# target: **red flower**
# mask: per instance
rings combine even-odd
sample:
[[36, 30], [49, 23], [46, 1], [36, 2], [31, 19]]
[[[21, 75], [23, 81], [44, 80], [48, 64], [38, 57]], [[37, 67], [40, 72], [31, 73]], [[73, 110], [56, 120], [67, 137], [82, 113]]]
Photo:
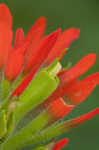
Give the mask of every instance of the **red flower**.
[[[47, 36], [44, 35], [46, 24], [44, 16], [37, 20], [25, 37], [24, 32], [22, 28], [17, 29], [13, 47], [12, 44], [12, 17], [7, 6], [1, 3], [0, 8], [0, 71], [4, 71], [4, 76], [3, 81], [7, 81], [13, 86], [15, 80], [20, 79], [21, 81], [20, 83], [9, 96], [7, 105], [16, 97], [20, 97], [38, 72], [41, 68], [47, 67], [51, 64], [57, 59], [60, 61], [66, 52], [73, 40], [77, 39], [79, 37], [80, 29], [71, 28], [62, 32], [60, 28], [58, 30]], [[96, 54], [92, 53], [84, 57], [75, 65], [71, 68], [67, 69], [63, 69], [59, 72], [57, 76], [59, 79], [59, 84], [55, 91], [44, 101], [34, 108], [34, 118], [45, 110], [45, 116], [47, 116], [48, 121], [45, 128], [66, 116], [73, 109], [79, 104], [85, 100], [90, 93], [94, 90], [95, 86], [99, 84], [99, 72], [93, 74], [85, 78], [86, 79], [79, 80], [79, 77], [90, 69], [96, 60]], [[90, 119], [97, 114], [99, 114], [99, 107], [91, 112], [75, 119], [65, 122], [59, 126], [60, 128], [56, 128], [58, 133], [58, 129], [59, 129], [59, 133], [77, 126]], [[53, 150], [60, 150], [63, 146], [67, 144], [68, 139], [64, 139], [54, 145]], [[12, 105], [7, 109], [11, 108], [13, 112]], [[40, 135], [43, 136], [44, 132]], [[7, 118], [10, 115], [8, 114]]]

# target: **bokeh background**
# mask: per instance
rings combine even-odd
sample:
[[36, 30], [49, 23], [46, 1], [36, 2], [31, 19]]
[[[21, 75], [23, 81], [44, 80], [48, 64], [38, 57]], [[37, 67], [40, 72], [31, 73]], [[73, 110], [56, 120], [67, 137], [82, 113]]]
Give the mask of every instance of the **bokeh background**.
[[[13, 15], [13, 28], [14, 34], [16, 29], [16, 28], [21, 27], [23, 28], [25, 33], [27, 33], [27, 32], [32, 25], [36, 20], [38, 18], [41, 16], [45, 16], [47, 19], [47, 26], [46, 33], [44, 34], [48, 34], [51, 32], [55, 30], [60, 26], [63, 30], [71, 27], [75, 27], [80, 28], [81, 32], [80, 37], [79, 39], [72, 43], [70, 49], [62, 61], [62, 63], [65, 67], [69, 62], [73, 65], [78, 61], [84, 56], [89, 53], [97, 53], [97, 60], [94, 66], [85, 74], [80, 77], [82, 78], [94, 72], [95, 72], [99, 71], [99, 0], [0, 0], [0, 3], [4, 3], [8, 5], [9, 9], [10, 8]], [[69, 137], [70, 141], [68, 145], [65, 149], [70, 150], [99, 150], [99, 116], [96, 117], [77, 128], [72, 130], [72, 131], [63, 135], [63, 137]], [[66, 119], [75, 117], [73, 116], [78, 116], [91, 110], [98, 106], [99, 106], [99, 87], [96, 87], [94, 91], [87, 99], [87, 100], [80, 105], [73, 111], [70, 114]]]

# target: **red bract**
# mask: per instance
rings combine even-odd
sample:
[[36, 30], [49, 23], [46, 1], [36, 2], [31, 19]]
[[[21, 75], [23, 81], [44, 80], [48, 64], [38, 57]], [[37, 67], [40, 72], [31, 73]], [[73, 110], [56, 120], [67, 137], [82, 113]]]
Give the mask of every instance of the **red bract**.
[[11, 51], [11, 47], [12, 37], [12, 33], [11, 29], [7, 28], [3, 22], [1, 22], [0, 25], [0, 69], [4, 64], [5, 66], [5, 64], [7, 60], [7, 58], [9, 54]]
[[8, 58], [5, 68], [5, 70], [4, 74], [5, 78], [11, 81], [13, 80], [18, 76], [22, 69], [24, 64], [25, 57], [25, 53], [28, 46], [28, 43], [25, 43], [24, 45], [17, 49], [12, 51], [9, 55]]
[[12, 16], [8, 8], [5, 4], [0, 4], [0, 22], [4, 23], [6, 26], [7, 27], [11, 29], [12, 27]]
[[12, 15], [11, 15], [9, 10], [8, 7], [3, 4], [1, 4], [0, 7], [0, 68], [6, 63], [9, 52], [10, 54], [11, 49], [12, 35]]
[[98, 83], [99, 85], [99, 73], [94, 73], [96, 74], [93, 74], [80, 81], [75, 80], [70, 82], [71, 83], [65, 84], [62, 86], [58, 87], [52, 95], [44, 102], [45, 104], [46, 105], [55, 100], [56, 99], [60, 98], [58, 97], [63, 97], [66, 102], [72, 105], [76, 105], [79, 104], [87, 98], [87, 97], [93, 90], [96, 86]]
[[88, 69], [90, 69], [92, 67], [96, 60], [96, 54], [92, 53], [93, 54], [89, 54], [84, 57], [75, 65], [70, 69], [65, 71], [65, 70], [62, 72], [58, 74], [60, 75], [58, 75], [61, 81], [61, 83], [65, 84], [64, 83], [66, 82], [67, 83], [70, 81], [75, 79], [76, 78], [77, 78], [84, 73], [88, 71]]
[[[73, 108], [73, 107], [74, 106], [65, 104], [63, 100], [62, 99], [58, 99], [52, 103], [49, 107], [48, 111], [50, 111], [53, 117], [56, 118], [57, 118], [57, 120], [67, 115]], [[55, 108], [56, 108], [56, 109], [55, 110]]]
[[45, 58], [45, 64], [49, 64], [53, 62], [51, 61], [55, 61], [54, 60], [62, 55], [62, 57], [69, 47], [72, 41], [78, 38], [79, 36], [80, 30], [78, 29], [71, 28], [69, 29], [64, 31], [59, 37], [56, 43], [49, 54], [47, 58], [46, 60]]
[[[50, 35], [46, 37], [41, 41], [36, 49], [32, 52], [30, 57], [28, 58], [27, 59], [26, 65], [24, 71], [25, 73], [30, 71], [35, 65], [38, 65], [39, 68], [40, 66], [43, 62], [50, 52], [56, 41], [60, 33], [60, 29]], [[37, 60], [38, 58], [38, 62]]]
[[64, 117], [69, 114], [70, 110], [71, 112], [74, 107], [73, 105], [68, 105], [60, 98], [58, 99], [53, 102], [52, 103], [49, 107], [47, 111], [47, 115], [49, 119], [49, 125]]
[[28, 42], [26, 41], [30, 42], [30, 45], [27, 50], [26, 57], [28, 57], [29, 60], [29, 58], [32, 54], [32, 53], [36, 47], [37, 45], [38, 47], [38, 44], [43, 37], [42, 37], [45, 31], [46, 25], [46, 19], [43, 17], [41, 17], [41, 19], [40, 17], [32, 27], [28, 33], [27, 34], [25, 38], [25, 42]]
[[68, 140], [69, 142], [68, 138], [64, 138], [66, 139], [63, 139], [56, 143], [52, 150], [61, 150], [66, 144], [67, 146]]
[[16, 31], [16, 33], [14, 43], [14, 48], [18, 48], [19, 47], [23, 44], [24, 40], [24, 33], [22, 28], [18, 28]]
[[97, 108], [91, 112], [89, 112], [89, 113], [77, 118], [72, 121], [76, 123], [73, 124], [81, 124], [86, 121], [90, 119], [98, 114], [99, 114], [99, 108]]
[[[43, 103], [43, 107], [47, 107], [50, 103], [57, 99], [61, 97], [63, 97], [66, 102], [72, 105], [81, 103], [82, 101], [86, 99], [86, 98], [93, 90], [96, 85], [99, 84], [99, 73], [98, 73], [91, 75], [83, 80], [82, 81], [78, 81], [78, 79], [77, 79], [81, 74], [86, 72], [94, 63], [96, 59], [96, 54], [89, 54], [82, 59], [72, 68], [68, 70], [65, 70], [59, 73], [58, 76], [60, 79], [60, 84], [59, 86], [49, 98]], [[86, 62], [90, 59], [89, 63], [86, 64]]]
[[[53, 76], [57, 74], [57, 68], [54, 68], [55, 70], [53, 72], [49, 73], [50, 68], [50, 64], [52, 64], [51, 67], [53, 68], [53, 61], [58, 61], [58, 65], [61, 69], [60, 62], [61, 58], [63, 57], [73, 40], [77, 39], [79, 37], [80, 31], [79, 29], [71, 28], [62, 32], [60, 28], [55, 31], [49, 35], [45, 36], [44, 35], [46, 24], [45, 18], [43, 17], [39, 18], [29, 31], [25, 36], [22, 28], [17, 28], [13, 47], [12, 42], [12, 16], [7, 6], [1, 3], [0, 8], [0, 72], [4, 71], [3, 72], [4, 78], [0, 78], [2, 82], [1, 87], [5, 87], [2, 91], [7, 88], [9, 89], [11, 84], [11, 91], [14, 84], [15, 88], [8, 96], [8, 103], [3, 105], [3, 109], [9, 105], [7, 111], [8, 113], [7, 118], [13, 110], [18, 100], [20, 100], [21, 95], [23, 94], [22, 105], [24, 106], [24, 98], [25, 98], [24, 94], [28, 86], [35, 77], [39, 74], [39, 72], [43, 67], [48, 76], [50, 73], [49, 82], [54, 80]], [[53, 124], [54, 123], [65, 117], [79, 104], [83, 102], [99, 83], [99, 72], [90, 75], [84, 79], [80, 80], [79, 77], [86, 72], [92, 67], [96, 60], [96, 54], [92, 53], [85, 56], [76, 64], [72, 67], [67, 69], [62, 68], [60, 72], [59, 72], [57, 76], [59, 80], [58, 86], [55, 85], [54, 92], [49, 95], [44, 100], [40, 101], [39, 105], [34, 105], [32, 117], [37, 118], [37, 116], [42, 115], [44, 120], [47, 124], [42, 125], [42, 127], [39, 126], [39, 130], [45, 129], [51, 125], [53, 132], [53, 126], [55, 125], [57, 133], [59, 128], [59, 133], [65, 131], [69, 130], [77, 126], [90, 119], [99, 113], [99, 108], [96, 109], [89, 113], [75, 119], [70, 120], [62, 123], [57, 127], [57, 123]], [[61, 150], [62, 147], [67, 144], [68, 140], [67, 138], [56, 143], [52, 150]], [[28, 97], [30, 89], [32, 90], [32, 86], [29, 86], [30, 88], [25, 95]], [[27, 99], [26, 101], [26, 113], [28, 112], [27, 105]], [[6, 91], [4, 91], [3, 96], [5, 96]], [[18, 107], [21, 107], [21, 103], [19, 103]], [[19, 118], [21, 110], [19, 108]], [[22, 108], [22, 118], [24, 113]], [[30, 94], [30, 103], [32, 98]], [[52, 141], [54, 139], [57, 137], [52, 137]], [[52, 81], [50, 86], [54, 84]], [[43, 86], [39, 84], [40, 88]], [[14, 103], [11, 103], [13, 99]], [[40, 136], [44, 136], [41, 133]], [[19, 79], [21, 81], [19, 84]], [[35, 91], [35, 87], [34, 89], [33, 93]], [[11, 109], [9, 113], [10, 107]], [[42, 90], [45, 92], [47, 91]], [[11, 105], [7, 104], [10, 103]], [[56, 79], [55, 82], [56, 85]], [[46, 82], [41, 82], [44, 83]], [[38, 97], [38, 92], [37, 95]], [[33, 107], [28, 107], [31, 108]], [[47, 122], [46, 120], [47, 117]]]
[[79, 117], [68, 121], [62, 124], [62, 128], [67, 128], [68, 130], [72, 130], [71, 129], [76, 127], [89, 120], [94, 117], [94, 116], [99, 115], [99, 108], [94, 109], [93, 111], [89, 112], [88, 113], [83, 115]]

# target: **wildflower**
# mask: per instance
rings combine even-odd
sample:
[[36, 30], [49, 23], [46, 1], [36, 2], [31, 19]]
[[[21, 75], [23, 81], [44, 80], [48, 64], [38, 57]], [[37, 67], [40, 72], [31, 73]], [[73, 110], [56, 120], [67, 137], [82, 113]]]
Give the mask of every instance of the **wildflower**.
[[99, 83], [99, 72], [93, 74], [85, 78], [86, 79], [79, 80], [79, 77], [90, 69], [96, 60], [96, 54], [92, 53], [85, 56], [75, 65], [71, 68], [63, 68], [60, 62], [62, 58], [65, 54], [69, 48], [71, 43], [79, 37], [80, 29], [71, 28], [62, 32], [60, 28], [55, 31], [48, 36], [44, 36], [45, 29], [46, 25], [46, 20], [44, 17], [40, 17], [25, 36], [22, 28], [17, 28], [13, 46], [12, 44], [12, 16], [7, 6], [3, 4], [0, 4], [0, 69], [0, 83], [1, 81], [0, 90], [1, 94], [0, 101], [0, 145], [1, 150], [7, 150], [20, 149], [24, 147], [32, 146], [36, 150], [46, 150], [52, 148], [52, 150], [61, 150], [62, 147], [68, 143], [68, 139], [63, 139], [56, 143], [57, 137], [61, 134], [69, 131], [73, 128], [77, 126], [90, 119], [99, 113], [99, 107], [90, 112], [77, 118], [66, 121], [63, 121], [62, 118], [66, 117], [77, 105], [83, 102]]

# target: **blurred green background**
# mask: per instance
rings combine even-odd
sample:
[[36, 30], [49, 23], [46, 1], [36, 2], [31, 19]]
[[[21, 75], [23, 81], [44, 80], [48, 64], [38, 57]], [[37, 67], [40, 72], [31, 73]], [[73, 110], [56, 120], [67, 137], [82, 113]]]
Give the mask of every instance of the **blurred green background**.
[[[51, 32], [59, 27], [61, 27], [63, 30], [71, 27], [75, 27], [80, 28], [81, 31], [80, 38], [74, 42], [72, 44], [69, 51], [68, 52], [65, 56], [62, 62], [64, 66], [70, 62], [71, 62], [73, 66], [77, 61], [78, 61], [85, 55], [89, 53], [97, 53], [97, 60], [94, 66], [85, 74], [80, 78], [82, 78], [94, 72], [95, 72], [99, 71], [99, 0], [0, 0], [0, 3], [4, 3], [8, 5], [9, 9], [10, 8], [13, 15], [13, 27], [14, 33], [16, 28], [21, 27], [23, 28], [25, 33], [27, 32], [32, 25], [36, 20], [38, 18], [41, 16], [45, 16], [47, 19], [47, 25], [46, 34]], [[70, 150], [99, 150], [99, 116], [98, 116], [87, 122], [81, 126], [73, 130], [67, 134], [64, 134], [65, 137], [69, 137], [70, 141], [68, 145], [65, 149]], [[89, 96], [85, 102], [84, 102], [73, 111], [70, 114], [67, 118], [73, 118], [74, 116], [78, 116], [91, 110], [98, 106], [99, 106], [99, 87], [96, 87], [93, 93]]]

